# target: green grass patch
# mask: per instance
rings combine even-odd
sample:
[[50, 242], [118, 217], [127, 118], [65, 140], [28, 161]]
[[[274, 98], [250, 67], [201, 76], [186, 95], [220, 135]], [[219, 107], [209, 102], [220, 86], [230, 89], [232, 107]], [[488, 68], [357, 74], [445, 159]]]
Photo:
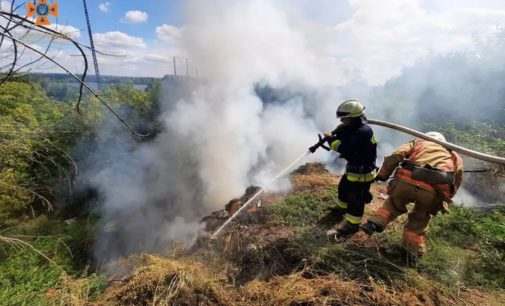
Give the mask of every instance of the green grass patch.
[[303, 192], [289, 195], [282, 201], [268, 207], [269, 211], [273, 217], [274, 221], [287, 225], [299, 227], [309, 226], [314, 224], [331, 208], [336, 206], [336, 200], [337, 194], [336, 190], [332, 188], [319, 193]]
[[[63, 276], [88, 277], [86, 272], [91, 244], [92, 226], [87, 220], [77, 220], [67, 223], [60, 221], [49, 220], [45, 217], [38, 218], [2, 233], [3, 236], [11, 237], [23, 240], [48, 257], [51, 261], [45, 258], [29, 247], [16, 243], [0, 243], [0, 305], [43, 305], [47, 303], [46, 295], [49, 288], [54, 288], [60, 286]], [[90, 276], [95, 281], [90, 281], [91, 286], [90, 293], [98, 292], [101, 288], [99, 276]]]
[[[274, 221], [297, 228], [297, 235], [284, 244], [289, 245], [289, 251], [299, 254], [298, 258], [306, 258], [310, 264], [310, 270], [315, 273], [336, 273], [347, 279], [359, 279], [366, 280], [370, 277], [389, 283], [404, 278], [404, 269], [395, 262], [390, 260], [390, 256], [396, 259], [399, 243], [398, 235], [380, 235], [384, 245], [391, 246], [393, 251], [388, 257], [381, 254], [374, 248], [368, 248], [350, 243], [337, 243], [327, 238], [325, 233], [326, 229], [315, 225], [332, 208], [336, 206], [337, 194], [336, 190], [332, 188], [319, 193], [304, 192], [290, 195], [280, 202], [268, 207]], [[274, 249], [278, 251], [279, 247], [275, 244]]]
[[448, 287], [483, 287], [489, 289], [505, 289], [505, 225], [505, 210], [496, 210], [492, 212], [478, 212], [470, 209], [454, 207], [449, 214], [433, 217], [428, 234], [429, 252], [415, 263], [403, 252], [401, 244], [403, 227], [401, 224], [389, 226], [386, 232], [374, 236], [377, 241], [377, 249], [369, 247], [357, 246], [351, 243], [338, 244], [327, 240], [323, 230], [314, 225], [330, 208], [334, 207], [337, 194], [335, 190], [330, 189], [324, 192], [318, 193], [303, 192], [291, 195], [280, 202], [268, 208], [274, 221], [297, 228], [297, 236], [289, 242], [290, 248], [295, 248], [301, 256], [310, 259], [313, 269], [322, 272], [337, 273], [347, 278], [364, 279], [369, 276], [388, 283], [409, 278], [409, 275], [423, 276], [427, 279]]
[[484, 213], [462, 208], [453, 208], [449, 214], [434, 218], [429, 235], [430, 251], [425, 258], [421, 261], [420, 270], [437, 279], [449, 284], [459, 282], [469, 286], [485, 287], [494, 289], [505, 288], [505, 240], [505, 209]]

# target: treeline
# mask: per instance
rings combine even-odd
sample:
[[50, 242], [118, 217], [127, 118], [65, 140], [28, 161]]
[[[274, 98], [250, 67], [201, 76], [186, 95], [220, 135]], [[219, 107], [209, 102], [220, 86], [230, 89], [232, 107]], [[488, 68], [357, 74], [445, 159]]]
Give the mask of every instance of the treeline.
[[[149, 85], [154, 81], [159, 80], [157, 78], [147, 77], [135, 77], [113, 76], [103, 75], [99, 78], [103, 84], [113, 84], [130, 83], [142, 85]], [[28, 79], [32, 81], [40, 81], [44, 80], [51, 81], [63, 81], [69, 83], [77, 82], [75, 79], [67, 74], [53, 73], [34, 73], [27, 76]], [[85, 78], [87, 82], [97, 82], [96, 75], [89, 75]]]
[[[36, 73], [23, 76], [20, 77], [22, 80], [39, 84], [50, 98], [60, 101], [68, 101], [75, 100], [79, 97], [77, 88], [81, 85], [76, 79], [66, 74], [48, 74]], [[128, 84], [137, 89], [145, 91], [149, 91], [151, 86], [159, 81], [160, 79], [144, 77], [132, 77], [110, 76], [101, 76], [101, 84], [103, 88]], [[85, 81], [91, 88], [96, 89], [98, 88], [97, 80], [94, 75], [88, 75]]]
[[[49, 97], [41, 84], [26, 79], [3, 84], [0, 88], [0, 229], [23, 220], [52, 210], [57, 206], [64, 206], [64, 203], [57, 203], [63, 196], [71, 191], [74, 177], [78, 169], [72, 155], [74, 146], [79, 142], [93, 139], [104, 121], [109, 114], [96, 98], [86, 95], [81, 105], [81, 115], [75, 111], [75, 100], [70, 99], [64, 103]], [[155, 117], [155, 105], [159, 95], [159, 82], [151, 82], [147, 90], [135, 89], [132, 84], [122, 84], [106, 87], [101, 94], [118, 112], [136, 123], [142, 122]]]

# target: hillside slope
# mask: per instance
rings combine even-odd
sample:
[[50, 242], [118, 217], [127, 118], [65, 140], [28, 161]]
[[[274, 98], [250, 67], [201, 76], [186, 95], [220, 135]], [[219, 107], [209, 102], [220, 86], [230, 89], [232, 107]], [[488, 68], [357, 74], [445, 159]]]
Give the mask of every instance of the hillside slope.
[[[52, 293], [54, 302], [72, 305], [349, 305], [505, 305], [505, 263], [505, 245], [504, 212], [482, 214], [454, 207], [450, 214], [437, 217], [430, 231], [430, 253], [415, 263], [404, 254], [400, 245], [402, 218], [382, 234], [369, 238], [361, 232], [342, 244], [330, 241], [324, 235], [325, 228], [316, 224], [334, 204], [336, 194], [334, 190], [339, 177], [330, 173], [321, 164], [306, 164], [291, 174], [292, 190], [286, 194], [266, 194], [235, 222], [216, 240], [200, 239], [191, 250], [175, 248], [165, 256], [146, 254], [127, 258], [116, 264], [121, 273], [109, 280], [108, 288], [98, 297], [90, 299], [82, 292], [87, 287], [77, 280], [70, 280], [63, 286]], [[255, 188], [250, 188], [242, 198], [230, 201], [224, 210], [205, 218], [208, 230], [212, 231], [249, 197]], [[373, 189], [374, 202], [367, 206], [367, 211], [373, 210], [383, 201], [382, 186], [375, 185]]]

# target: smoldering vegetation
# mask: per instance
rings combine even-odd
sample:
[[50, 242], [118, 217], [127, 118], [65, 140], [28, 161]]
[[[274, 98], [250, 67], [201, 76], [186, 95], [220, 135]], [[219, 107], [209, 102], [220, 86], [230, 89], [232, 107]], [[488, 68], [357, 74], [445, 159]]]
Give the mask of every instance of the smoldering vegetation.
[[[363, 99], [370, 117], [389, 120], [423, 130], [442, 129], [451, 126], [461, 129], [475, 122], [487, 122], [494, 125], [504, 125], [504, 86], [500, 81], [505, 74], [503, 55], [499, 51], [503, 43], [502, 37], [479, 44], [471, 51], [425, 58], [407, 68], [398, 76], [379, 86], [368, 86], [364, 80], [346, 79], [336, 66], [327, 67], [315, 54], [297, 24], [276, 7], [262, 2], [254, 2], [245, 8], [238, 4], [217, 13], [222, 6], [210, 7], [206, 5], [192, 8], [182, 39], [185, 48], [204, 76], [199, 81], [165, 78], [163, 93], [156, 106], [155, 114], [147, 120], [157, 123], [159, 130], [142, 143], [133, 142], [128, 135], [106, 125], [98, 137], [100, 144], [94, 147], [87, 161], [81, 180], [99, 190], [101, 227], [97, 236], [96, 259], [102, 261], [140, 251], [162, 251], [174, 241], [184, 241], [189, 244], [196, 238], [201, 217], [243, 193], [249, 185], [262, 185], [315, 141], [318, 132], [333, 129], [337, 123], [334, 115], [336, 107], [342, 99], [353, 97]], [[504, 185], [491, 176], [485, 178], [475, 176], [467, 179], [471, 202], [504, 200], [493, 190], [473, 187], [480, 181], [494, 181], [499, 191]], [[377, 128], [381, 157], [410, 137]], [[323, 152], [319, 152], [308, 159], [330, 162], [335, 158]], [[257, 11], [262, 11], [262, 23], [269, 26], [269, 31], [257, 26]], [[289, 188], [289, 184], [285, 181], [271, 188]], [[448, 135], [450, 140], [459, 141], [452, 135]]]

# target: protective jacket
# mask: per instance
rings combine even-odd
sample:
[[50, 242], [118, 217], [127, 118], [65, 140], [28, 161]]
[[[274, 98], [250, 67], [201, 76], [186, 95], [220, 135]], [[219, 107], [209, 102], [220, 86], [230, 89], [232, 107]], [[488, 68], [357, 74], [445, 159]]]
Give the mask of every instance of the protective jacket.
[[[463, 162], [460, 156], [455, 152], [451, 151], [436, 143], [420, 139], [416, 139], [401, 146], [391, 155], [386, 157], [379, 173], [378, 177], [382, 179], [387, 179], [400, 164], [402, 166], [395, 172], [395, 177], [418, 187], [429, 191], [434, 190], [438, 192], [448, 201], [453, 197], [460, 186], [462, 182], [463, 174]], [[436, 180], [440, 177], [446, 177], [448, 181]], [[423, 173], [427, 175], [418, 175], [418, 173]]]
[[[422, 256], [426, 251], [426, 230], [432, 217], [445, 208], [443, 202], [449, 202], [461, 184], [463, 175], [463, 162], [457, 153], [448, 150], [442, 146], [435, 143], [419, 139], [416, 139], [401, 146], [391, 155], [386, 157], [377, 178], [385, 180], [396, 170], [395, 179], [391, 181], [388, 187], [388, 197], [382, 206], [369, 217], [368, 221], [379, 226], [383, 229], [399, 216], [408, 212], [407, 221], [404, 228], [403, 243], [410, 252]], [[414, 202], [414, 208], [409, 212], [406, 206]]]
[[377, 173], [377, 168], [375, 163], [377, 155], [377, 142], [372, 129], [361, 119], [353, 121], [351, 125], [339, 125], [331, 134], [327, 139], [331, 149], [339, 153], [341, 158], [347, 160], [346, 174], [349, 181], [354, 182], [370, 182], [374, 180]]
[[365, 204], [372, 201], [372, 195], [369, 190], [371, 184], [374, 180], [377, 173], [377, 169], [375, 164], [377, 143], [372, 130], [365, 122], [363, 118], [359, 117], [352, 120], [350, 124], [344, 125], [339, 125], [334, 131], [326, 134], [326, 138], [332, 149], [340, 154], [340, 157], [347, 161], [346, 172], [340, 181], [338, 187], [338, 197], [337, 208], [344, 217], [346, 224], [352, 225], [353, 232], [357, 231], [363, 215]]

